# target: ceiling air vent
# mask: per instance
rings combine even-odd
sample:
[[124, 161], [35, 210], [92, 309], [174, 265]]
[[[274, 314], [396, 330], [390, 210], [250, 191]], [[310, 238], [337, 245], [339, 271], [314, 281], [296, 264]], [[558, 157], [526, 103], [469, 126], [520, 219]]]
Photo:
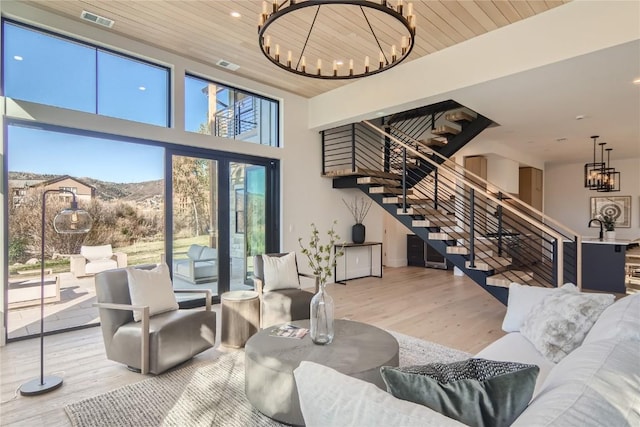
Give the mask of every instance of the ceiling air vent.
[[110, 19], [91, 13], [83, 10], [81, 14], [81, 18], [87, 21], [106, 27], [110, 28], [114, 26], [114, 21]]
[[220, 59], [216, 64], [216, 65], [229, 70], [231, 71], [235, 71], [239, 69], [241, 67], [238, 65], [222, 59]]

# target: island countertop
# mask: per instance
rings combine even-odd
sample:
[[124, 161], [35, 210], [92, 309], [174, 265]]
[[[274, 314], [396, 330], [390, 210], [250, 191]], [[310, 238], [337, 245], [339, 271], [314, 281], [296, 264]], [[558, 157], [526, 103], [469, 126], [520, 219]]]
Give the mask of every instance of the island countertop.
[[605, 239], [601, 240], [597, 237], [591, 236], [582, 236], [582, 244], [600, 244], [619, 245], [626, 246], [634, 241], [631, 240], [623, 239], [619, 239], [609, 240]]

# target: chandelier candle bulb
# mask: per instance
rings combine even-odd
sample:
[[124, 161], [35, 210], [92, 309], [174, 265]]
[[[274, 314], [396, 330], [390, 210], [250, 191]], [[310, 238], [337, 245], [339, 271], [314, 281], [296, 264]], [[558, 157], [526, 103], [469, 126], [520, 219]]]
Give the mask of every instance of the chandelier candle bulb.
[[397, 58], [396, 46], [394, 45], [392, 45], [392, 62], [395, 62]]
[[273, 0], [272, 7], [273, 13], [277, 12], [278, 8], [278, 2], [277, 0]]
[[289, 50], [287, 56], [287, 66], [290, 67], [291, 67], [292, 61], [292, 54], [291, 50]]
[[333, 64], [333, 75], [336, 76], [337, 76], [337, 63], [334, 59]]
[[323, 60], [319, 59], [317, 61], [317, 74], [320, 75], [321, 75], [322, 61]]
[[370, 64], [369, 65], [370, 60], [369, 62], [369, 57], [367, 56], [366, 55], [364, 63], [365, 69], [365, 73], [368, 73], [369, 71], [369, 66]]
[[268, 6], [266, 1], [263, 1], [262, 4], [262, 15], [266, 16], [268, 13]]
[[384, 55], [382, 51], [380, 51], [379, 56], [379, 67], [382, 68], [383, 68], [384, 64]]
[[396, 9], [399, 14], [402, 15], [403, 13], [403, 0], [398, 0]]
[[303, 73], [306, 73], [306, 60], [304, 56], [302, 56], [301, 59], [301, 69]]
[[280, 49], [279, 44], [276, 44], [275, 47], [275, 59], [278, 63], [279, 62], [280, 56]]
[[353, 75], [353, 69], [354, 63], [353, 59], [350, 59], [349, 64], [349, 75]]
[[407, 16], [413, 16], [413, 3], [408, 3], [407, 8]]

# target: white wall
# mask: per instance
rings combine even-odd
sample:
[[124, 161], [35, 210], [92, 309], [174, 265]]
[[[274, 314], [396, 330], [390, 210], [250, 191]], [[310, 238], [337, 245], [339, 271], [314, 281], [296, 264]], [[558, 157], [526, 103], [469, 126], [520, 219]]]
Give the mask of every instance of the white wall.
[[[173, 111], [173, 128], [165, 128], [26, 102], [20, 102], [10, 99], [0, 98], [7, 112], [2, 117], [14, 117], [73, 128], [144, 139], [279, 159], [281, 163], [281, 251], [299, 250], [298, 237], [308, 237], [310, 230], [309, 223], [314, 222], [324, 232], [334, 220], [338, 221], [337, 231], [345, 240], [350, 241], [350, 230], [353, 220], [340, 198], [352, 196], [353, 191], [332, 189], [332, 180], [321, 177], [321, 146], [319, 132], [308, 130], [308, 100], [294, 94], [251, 81], [215, 67], [190, 60], [171, 53], [118, 36], [109, 31], [42, 11], [21, 3], [2, 2], [2, 14], [14, 19], [75, 37], [105, 47], [147, 59], [170, 67], [176, 77], [172, 82], [172, 97], [176, 106]], [[184, 116], [183, 112], [184, 92], [183, 78], [185, 71], [282, 101], [281, 120], [281, 148], [269, 147], [194, 133], [184, 132]], [[381, 208], [372, 209], [365, 221], [367, 228], [367, 240], [382, 240], [382, 225]], [[309, 271], [307, 264], [298, 253], [300, 270]]]
[[640, 238], [640, 157], [631, 159], [611, 161], [611, 165], [621, 172], [621, 192], [601, 193], [584, 188], [584, 163], [548, 164], [545, 170], [545, 180], [544, 195], [545, 213], [565, 224], [582, 236], [598, 236], [598, 228], [589, 229], [587, 225], [590, 218], [590, 197], [606, 197], [631, 196], [632, 205], [631, 210], [631, 228], [616, 228], [616, 238], [634, 240]]

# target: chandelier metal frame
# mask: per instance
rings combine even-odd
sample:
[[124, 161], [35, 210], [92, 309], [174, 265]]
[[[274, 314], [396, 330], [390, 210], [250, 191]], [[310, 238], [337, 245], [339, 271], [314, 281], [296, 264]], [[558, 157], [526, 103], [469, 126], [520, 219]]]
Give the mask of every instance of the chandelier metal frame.
[[[412, 12], [413, 8], [412, 3], [408, 3], [405, 17], [404, 12], [404, 6], [402, 0], [398, 1], [395, 7], [390, 6], [386, 0], [381, 0], [376, 2], [367, 0], [307, 0], [303, 1], [285, 0], [279, 4], [277, 0], [272, 0], [271, 13], [269, 13], [267, 1], [263, 2], [263, 11], [259, 18], [258, 32], [259, 44], [261, 51], [268, 60], [283, 70], [299, 75], [318, 79], [333, 80], [343, 80], [360, 78], [380, 73], [390, 69], [404, 61], [412, 51], [415, 40], [415, 16]], [[368, 55], [364, 59], [364, 66], [358, 67], [362, 72], [356, 72], [353, 59], [350, 59], [346, 74], [338, 71], [338, 58], [333, 58], [332, 73], [323, 75], [322, 58], [318, 59], [316, 67], [310, 67], [306, 62], [304, 54], [310, 37], [315, 25], [320, 9], [323, 5], [343, 5], [352, 6], [360, 9], [368, 25], [369, 29], [379, 48], [378, 55], [377, 67], [371, 66]], [[290, 50], [285, 49], [287, 56], [281, 55], [279, 43], [272, 48], [267, 31], [271, 25], [284, 16], [309, 7], [318, 7], [310, 27], [299, 57], [294, 61]], [[408, 33], [400, 39], [400, 49], [396, 50], [394, 45], [390, 54], [385, 53], [376, 34], [364, 10], [371, 9], [379, 11], [400, 22]]]

